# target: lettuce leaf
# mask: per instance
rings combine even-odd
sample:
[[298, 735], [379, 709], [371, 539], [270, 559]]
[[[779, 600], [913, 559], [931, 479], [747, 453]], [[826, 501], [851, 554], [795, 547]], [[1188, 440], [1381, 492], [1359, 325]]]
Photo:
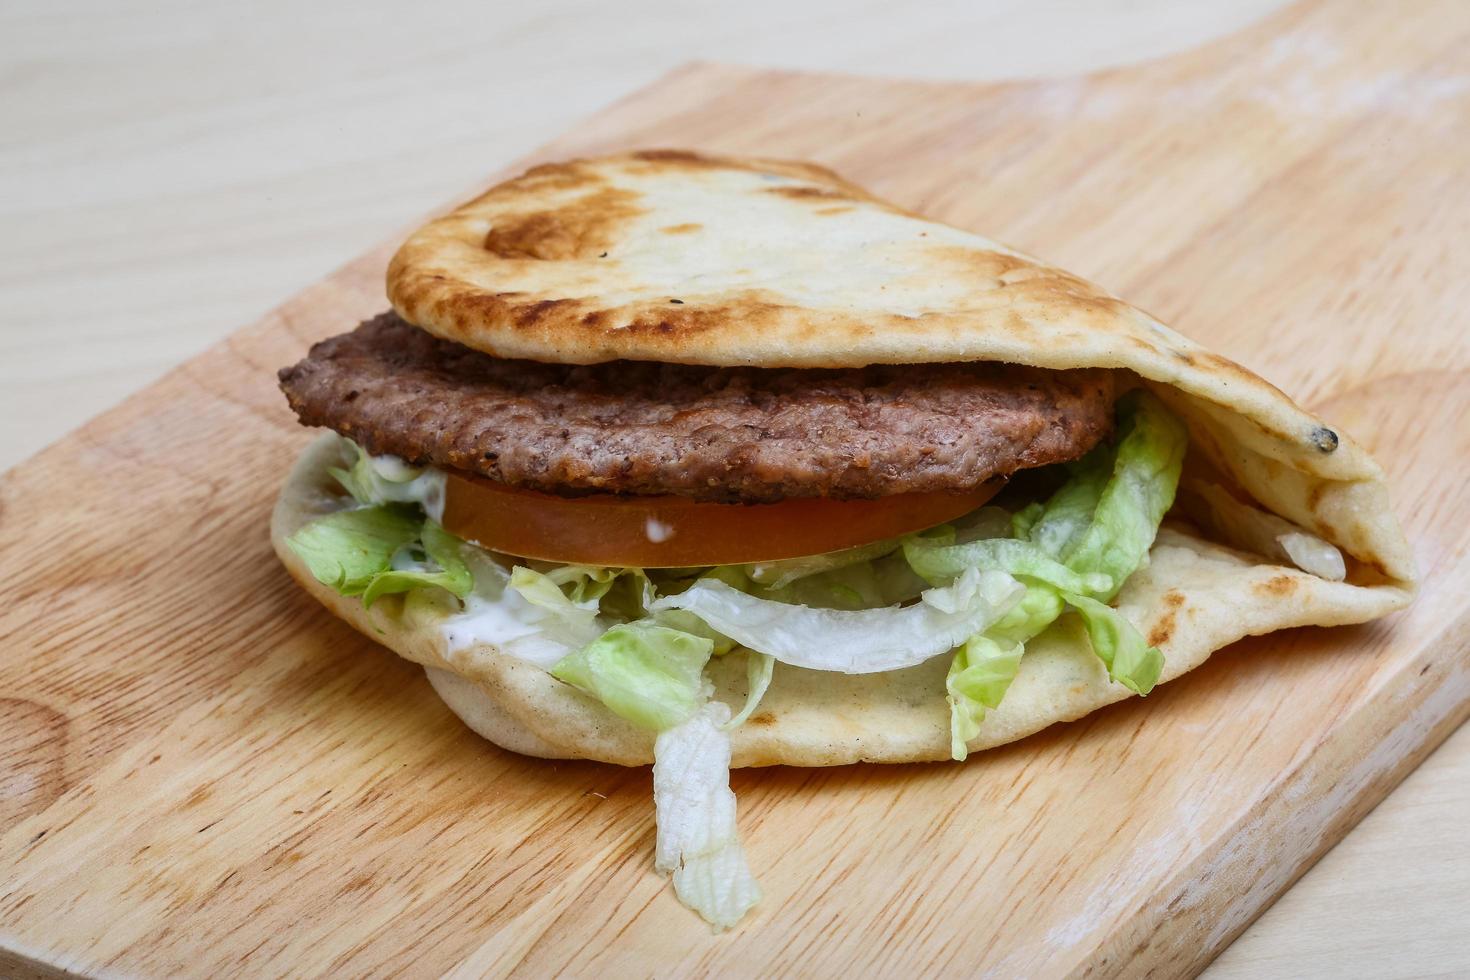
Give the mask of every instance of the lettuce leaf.
[[[1043, 514], [1046, 506], [1039, 500], [1028, 504], [1012, 516], [1010, 527], [1010, 535], [1019, 539], [1029, 539], [1032, 530]], [[993, 536], [1004, 536], [1002, 533]]]
[[404, 506], [377, 506], [336, 512], [307, 524], [288, 539], [287, 545], [305, 561], [314, 577], [343, 595], [360, 596], [375, 577], [389, 570], [394, 553], [416, 539], [421, 521], [411, 508]]
[[713, 647], [713, 656], [723, 656], [735, 648], [735, 642], [712, 629], [694, 614], [679, 609], [659, 609], [649, 616], [651, 622], [710, 640]]
[[1140, 696], [1148, 694], [1157, 682], [1164, 664], [1163, 656], [1158, 649], [1150, 646], [1134, 626], [1115, 609], [1090, 597], [1074, 594], [1064, 594], [1065, 601], [1082, 619], [1093, 651], [1107, 668], [1110, 679], [1123, 685]]
[[597, 597], [588, 597], [576, 600], [568, 596], [551, 576], [524, 566], [516, 566], [511, 572], [509, 587], [519, 593], [526, 601], [551, 613], [559, 618], [575, 620], [590, 620], [595, 618], [599, 610], [599, 603]]
[[[1081, 574], [1100, 573], [1111, 578], [1111, 587], [1104, 591], [1086, 590], [1086, 594], [1103, 601], [1111, 601], [1128, 577], [1145, 561], [1161, 521], [1175, 498], [1187, 442], [1187, 431], [1156, 397], [1140, 389], [1129, 393], [1118, 404], [1122, 436], [1113, 452], [1111, 471], [1086, 527], [1070, 527], [1066, 542], [1057, 553], [1063, 563]], [[1079, 480], [1091, 480], [1092, 467], [1102, 467], [1101, 461], [1085, 459]], [[1031, 533], [1032, 540], [1045, 546], [1047, 517]], [[1058, 496], [1068, 493], [1068, 487], [1063, 487]]]
[[744, 565], [741, 570], [754, 582], [762, 586], [779, 590], [809, 576], [870, 562], [897, 550], [901, 542], [897, 539], [890, 539], [826, 554]]
[[[335, 512], [305, 525], [287, 540], [287, 545], [306, 562], [314, 578], [345, 596], [361, 596], [368, 607], [380, 596], [415, 588], [439, 587], [461, 597], [471, 589], [472, 578], [459, 553], [460, 542], [432, 521], [425, 522], [411, 505], [388, 504]], [[415, 556], [413, 546], [422, 539], [422, 560]]]
[[472, 588], [474, 579], [461, 551], [463, 543], [437, 523], [442, 512], [445, 478], [441, 471], [413, 468], [394, 456], [373, 457], [350, 439], [341, 440], [356, 456], [349, 468], [332, 467], [328, 470], [360, 506], [332, 513], [311, 522], [292, 535], [286, 544], [306, 562], [315, 578], [345, 596], [360, 596], [365, 607], [371, 607], [383, 595], [438, 588], [462, 599]]
[[1069, 480], [1044, 503], [1033, 504], [1013, 520], [1014, 536], [1030, 540], [1050, 556], [1064, 555], [1092, 524], [1105, 487], [1111, 473], [1114, 453], [1108, 446], [1100, 446], [1069, 466]]
[[747, 651], [747, 694], [745, 703], [741, 711], [727, 723], [726, 728], [732, 730], [744, 723], [756, 709], [766, 693], [772, 680], [775, 661], [773, 657], [753, 651]]
[[614, 713], [642, 727], [662, 731], [687, 721], [707, 699], [709, 693], [702, 670], [711, 656], [713, 644], [710, 640], [646, 621], [616, 625], [589, 644], [556, 664], [550, 674], [598, 699]]
[[604, 614], [625, 620], [644, 618], [648, 613], [648, 608], [657, 595], [657, 588], [644, 571], [636, 568], [620, 569], [620, 574], [615, 578], [609, 590], [599, 601]]
[[[471, 546], [463, 549], [476, 583], [473, 591], [465, 598], [463, 611], [437, 623], [449, 652], [483, 643], [495, 646], [503, 653], [548, 670], [560, 661], [593, 641], [604, 632], [608, 624], [598, 618], [594, 612], [580, 609], [569, 603], [570, 611], [563, 607], [540, 605], [527, 601], [517, 589], [510, 588], [511, 573], [496, 564], [486, 552]], [[405, 604], [406, 610], [415, 605], [413, 600], [422, 593], [411, 592]]]
[[440, 588], [458, 597], [464, 597], [473, 586], [473, 578], [461, 554], [461, 540], [445, 531], [436, 521], [429, 519], [422, 522], [418, 536], [423, 554], [422, 558], [411, 556], [401, 561], [402, 549], [394, 556], [395, 567], [374, 577], [362, 594], [363, 605], [370, 608], [381, 595], [407, 592], [411, 590]]
[[954, 657], [945, 681], [951, 713], [952, 756], [963, 761], [967, 753], [967, 742], [977, 735], [986, 709], [998, 707], [1018, 669], [1024, 648], [1019, 642], [1004, 646], [983, 633], [970, 638]]
[[964, 544], [946, 545], [935, 539], [911, 538], [904, 543], [904, 554], [913, 570], [933, 585], [948, 582], [969, 568], [996, 569], [1016, 576], [1043, 582], [1063, 591], [1082, 592], [1101, 592], [1112, 588], [1112, 579], [1105, 574], [1083, 574], [1056, 560], [1033, 542], [1004, 538], [979, 540]]
[[719, 930], [733, 927], [762, 897], [738, 837], [735, 797], [729, 786], [731, 751], [728, 707], [712, 701], [680, 724], [661, 733], [654, 742], [653, 783], [657, 828], [655, 868], [665, 874], [672, 873], [675, 891], [680, 900]]
[[949, 543], [962, 544], [977, 540], [1009, 537], [1013, 519], [1011, 513], [1003, 508], [993, 505], [986, 505], [946, 524], [937, 529], [943, 535], [948, 537], [952, 531], [953, 536]]
[[740, 590], [764, 599], [818, 608], [854, 610], [896, 605], [919, 597], [929, 584], [916, 575], [895, 544], [895, 553], [866, 561], [811, 573], [780, 587], [763, 587], [750, 581]]
[[1042, 632], [1065, 611], [1065, 603], [1058, 591], [1044, 584], [1033, 583], [1028, 586], [1021, 600], [1006, 613], [986, 634], [1003, 646], [1026, 642]]
[[[987, 709], [997, 708], [1018, 668], [1025, 643], [1043, 631], [1062, 614], [1066, 606], [1060, 594], [1048, 585], [1029, 584], [1021, 600], [984, 633], [970, 639], [954, 658], [945, 684], [951, 713], [952, 757], [960, 762], [967, 757], [967, 742], [977, 735]], [[1015, 665], [1009, 664], [1014, 653]]]
[[1011, 517], [1011, 538], [991, 538], [956, 544], [953, 532], [911, 537], [904, 542], [904, 553], [914, 570], [931, 582], [942, 582], [963, 568], [1002, 569], [1023, 579], [1027, 595], [992, 627], [957, 652], [946, 683], [951, 711], [952, 755], [962, 760], [988, 709], [997, 707], [1010, 680], [1000, 683], [1012, 657], [1070, 607], [1081, 617], [1093, 650], [1106, 667], [1112, 680], [1143, 696], [1158, 682], [1164, 659], [1118, 611], [1108, 606], [1128, 577], [1144, 563], [1164, 514], [1175, 499], [1188, 433], [1155, 396], [1138, 389], [1119, 400], [1119, 438], [1114, 446], [1101, 445], [1069, 467], [1069, 480], [1044, 503], [1033, 503]]
[[681, 594], [660, 598], [651, 605], [652, 610], [683, 609], [697, 616], [711, 628], [743, 646], [795, 666], [848, 673], [871, 673], [911, 666], [948, 651], [996, 621], [1020, 599], [1025, 589], [1005, 572], [967, 569], [951, 586], [923, 591], [920, 601], [910, 606], [855, 610], [836, 610], [789, 604], [749, 595], [717, 579], [702, 578]]
[[550, 563], [536, 563], [546, 566], [540, 570], [546, 579], [562, 589], [575, 604], [601, 600], [612, 589], [623, 569], [582, 565], [561, 565]]

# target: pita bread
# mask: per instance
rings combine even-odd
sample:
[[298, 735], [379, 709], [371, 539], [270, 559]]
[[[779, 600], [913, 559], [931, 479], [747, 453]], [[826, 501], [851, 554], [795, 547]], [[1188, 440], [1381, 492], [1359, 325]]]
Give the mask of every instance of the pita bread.
[[[1144, 566], [1130, 578], [1114, 604], [1165, 656], [1164, 683], [1201, 664], [1212, 652], [1242, 637], [1294, 626], [1356, 624], [1400, 608], [1412, 598], [1414, 573], [1407, 545], [1391, 513], [1381, 470], [1364, 450], [1252, 373], [1190, 341], [1094, 285], [974, 234], [919, 218], [811, 164], [654, 151], [537, 167], [415, 232], [389, 265], [388, 294], [401, 316], [436, 334], [492, 354], [577, 364], [624, 358], [706, 364], [828, 367], [937, 361], [996, 360], [1048, 368], [1106, 367], [1126, 370], [1161, 396], [1190, 429], [1189, 471], [1232, 483], [1264, 507], [1330, 541], [1350, 556], [1348, 581], [1334, 583], [1213, 542], [1189, 525], [1166, 521]], [[477, 732], [516, 752], [635, 765], [651, 763], [653, 738], [538, 668], [485, 646], [447, 651], [436, 623], [414, 621], [398, 597], [383, 598], [371, 611], [319, 584], [283, 542], [303, 524], [341, 505], [326, 468], [341, 462], [342, 442], [329, 434], [302, 455], [281, 493], [271, 526], [276, 552], [301, 585], [365, 634], [424, 666], [441, 697]], [[780, 666], [758, 712], [733, 735], [735, 766], [946, 760], [950, 737], [943, 657], [907, 670], [858, 677]], [[1131, 695], [1109, 679], [1072, 616], [1032, 641], [1002, 705], [988, 714], [971, 750], [1000, 745]], [[746, 694], [743, 654], [711, 662], [717, 697], [737, 707]]]

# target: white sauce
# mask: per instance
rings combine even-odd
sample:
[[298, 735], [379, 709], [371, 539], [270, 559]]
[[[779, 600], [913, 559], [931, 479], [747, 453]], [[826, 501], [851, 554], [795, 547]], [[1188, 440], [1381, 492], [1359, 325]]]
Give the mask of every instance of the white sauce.
[[474, 595], [467, 597], [465, 611], [446, 620], [440, 627], [449, 653], [481, 644], [494, 646], [501, 652], [547, 669], [574, 651], [573, 647], [550, 636], [545, 630], [545, 611], [529, 603], [514, 590], [506, 588], [497, 599], [489, 599]]
[[370, 457], [370, 463], [379, 476], [385, 480], [397, 483], [406, 483], [415, 478], [419, 473], [418, 469], [409, 465], [401, 458], [391, 455], [376, 455]]
[[[430, 518], [442, 525], [444, 505], [446, 478], [444, 472], [431, 468], [426, 468], [417, 476], [406, 482], [389, 482], [385, 480], [381, 485], [383, 494], [387, 501], [418, 503]], [[375, 467], [378, 460], [383, 457], [374, 457]]]
[[465, 608], [442, 621], [439, 626], [449, 654], [482, 644], [495, 647], [498, 651], [548, 670], [562, 659], [596, 639], [610, 624], [591, 614], [582, 621], [561, 616], [527, 601], [520, 593], [508, 586], [508, 577], [502, 570], [499, 578], [489, 570], [498, 566], [487, 560], [471, 562], [476, 577], [475, 592], [465, 598]]
[[399, 457], [388, 455], [370, 456], [369, 462], [377, 479], [373, 481], [372, 491], [375, 497], [374, 503], [391, 502], [415, 503], [421, 506], [429, 517], [442, 525], [445, 495], [446, 477], [442, 471], [429, 467], [421, 470], [408, 464]]
[[662, 543], [673, 536], [674, 530], [672, 526], [649, 515], [646, 519], [645, 530], [645, 536], [651, 543]]

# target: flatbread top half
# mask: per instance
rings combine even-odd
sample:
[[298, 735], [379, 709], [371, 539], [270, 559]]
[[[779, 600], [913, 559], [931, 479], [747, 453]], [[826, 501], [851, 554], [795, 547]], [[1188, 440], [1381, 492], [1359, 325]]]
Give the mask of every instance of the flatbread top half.
[[427, 224], [408, 239], [392, 260], [386, 277], [389, 297], [400, 316], [432, 333], [494, 355], [574, 364], [626, 359], [717, 365], [836, 367], [871, 364], [990, 360], [1052, 368], [1107, 367], [1125, 369], [1146, 380], [1189, 425], [1194, 449], [1259, 502], [1337, 545], [1388, 582], [1408, 583], [1414, 575], [1407, 547], [1389, 509], [1382, 471], [1363, 449], [1252, 372], [1177, 333], [1096, 285], [978, 235], [914, 215], [814, 164], [655, 150], [536, 167]]

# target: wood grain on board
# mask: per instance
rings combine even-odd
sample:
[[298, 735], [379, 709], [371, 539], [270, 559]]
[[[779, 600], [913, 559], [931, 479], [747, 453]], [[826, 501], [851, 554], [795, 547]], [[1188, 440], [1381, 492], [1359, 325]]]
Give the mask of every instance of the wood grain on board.
[[515, 757], [475, 738], [439, 703], [416, 668], [351, 632], [295, 589], [270, 555], [265, 524], [277, 485], [306, 441], [274, 387], [274, 369], [381, 307], [387, 243], [6, 475], [0, 492], [0, 738], [0, 972], [157, 975], [410, 974], [938, 971], [1019, 974], [1186, 972], [1200, 968], [1468, 714], [1467, 593], [1470, 589], [1470, 353], [1461, 327], [1470, 289], [1457, 257], [1470, 229], [1469, 25], [1454, 3], [1297, 6], [1233, 38], [1169, 60], [1067, 80], [998, 85], [914, 83], [694, 65], [617, 104], [538, 154], [539, 159], [649, 144], [814, 158], [907, 207], [992, 235], [1108, 285], [1214, 349], [1253, 367], [1364, 442], [1387, 467], [1426, 585], [1410, 611], [1362, 628], [1292, 631], [1236, 644], [1146, 701], [1123, 704], [957, 765], [742, 771], [734, 776], [744, 834], [767, 900], [738, 931], [718, 937], [678, 904], [651, 866], [653, 830], [649, 772]]

